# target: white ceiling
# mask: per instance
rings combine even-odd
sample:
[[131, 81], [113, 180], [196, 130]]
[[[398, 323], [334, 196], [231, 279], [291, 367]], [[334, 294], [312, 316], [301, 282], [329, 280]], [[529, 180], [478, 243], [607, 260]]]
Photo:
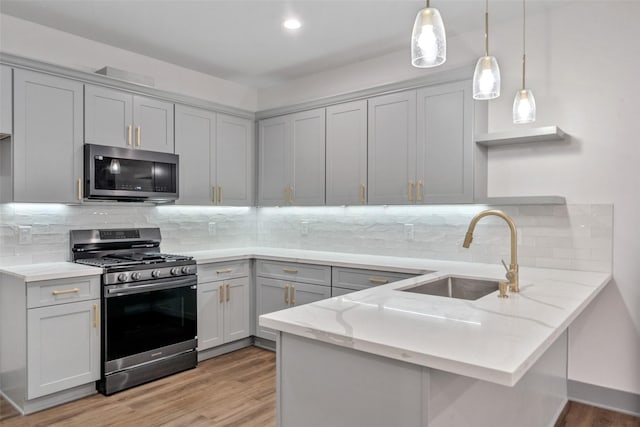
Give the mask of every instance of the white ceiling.
[[[415, 14], [426, 4], [421, 0], [288, 0], [233, 0], [0, 0], [0, 12], [114, 46], [254, 87], [266, 87], [313, 73], [404, 48], [409, 49], [409, 40]], [[431, 6], [440, 9], [449, 36], [484, 27], [484, 0], [433, 0]], [[508, 19], [521, 19], [521, 0], [492, 0], [490, 4], [491, 22]], [[528, 0], [528, 13], [535, 13], [563, 2], [547, 0]], [[297, 16], [304, 25], [297, 33], [282, 29], [282, 21], [289, 16]]]

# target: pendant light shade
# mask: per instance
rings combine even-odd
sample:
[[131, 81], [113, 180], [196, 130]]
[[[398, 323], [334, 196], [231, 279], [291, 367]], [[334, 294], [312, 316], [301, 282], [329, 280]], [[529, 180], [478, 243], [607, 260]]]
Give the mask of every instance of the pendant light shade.
[[532, 91], [526, 88], [525, 74], [526, 70], [526, 17], [525, 0], [523, 0], [523, 35], [522, 39], [523, 43], [522, 70], [522, 89], [517, 92], [514, 99], [513, 108], [513, 124], [522, 124], [535, 122], [536, 118], [536, 107], [535, 98]]
[[119, 160], [117, 159], [112, 159], [110, 163], [109, 170], [110, 173], [114, 175], [116, 175], [120, 174], [121, 169]]
[[428, 68], [437, 66], [443, 64], [446, 60], [446, 35], [444, 26], [439, 10], [429, 7], [429, 1], [427, 0], [427, 7], [418, 12], [415, 20], [412, 34], [411, 47], [412, 66], [420, 68]]
[[489, 56], [489, 37], [488, 0], [485, 1], [485, 55], [478, 60], [475, 68], [473, 80], [473, 98], [480, 100], [488, 100], [496, 98], [500, 96], [500, 88], [501, 82], [500, 71], [497, 60], [494, 56]]

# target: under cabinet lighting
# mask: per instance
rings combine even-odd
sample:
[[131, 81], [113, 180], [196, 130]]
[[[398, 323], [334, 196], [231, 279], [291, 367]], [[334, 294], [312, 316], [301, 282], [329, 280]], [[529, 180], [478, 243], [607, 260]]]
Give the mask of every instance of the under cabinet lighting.
[[295, 30], [300, 29], [302, 25], [300, 21], [298, 19], [294, 18], [288, 18], [290, 19], [286, 19], [283, 23], [283, 27], [289, 30]]

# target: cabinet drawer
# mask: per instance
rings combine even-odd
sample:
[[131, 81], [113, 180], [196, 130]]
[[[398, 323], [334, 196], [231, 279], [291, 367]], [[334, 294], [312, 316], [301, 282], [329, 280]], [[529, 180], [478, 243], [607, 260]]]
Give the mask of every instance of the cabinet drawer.
[[83, 277], [31, 282], [27, 284], [27, 304], [28, 308], [42, 307], [52, 305], [100, 298], [100, 276], [87, 276]]
[[393, 272], [389, 272], [374, 270], [352, 269], [353, 268], [334, 267], [332, 270], [332, 287], [355, 290], [360, 290], [417, 276], [415, 274]]
[[330, 286], [331, 280], [331, 267], [327, 266], [289, 262], [266, 261], [260, 260], [257, 263], [257, 275], [263, 277], [275, 278], [287, 281], [291, 281]]
[[202, 283], [241, 277], [245, 277], [249, 275], [249, 260], [241, 260], [237, 261], [204, 264], [198, 265], [198, 281]]

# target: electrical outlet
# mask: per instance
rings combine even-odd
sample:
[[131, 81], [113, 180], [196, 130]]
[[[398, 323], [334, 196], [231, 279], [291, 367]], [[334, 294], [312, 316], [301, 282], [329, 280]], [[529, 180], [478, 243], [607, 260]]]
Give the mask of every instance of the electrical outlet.
[[18, 226], [18, 243], [21, 244], [31, 244], [32, 242], [32, 226]]
[[300, 232], [302, 236], [307, 236], [309, 233], [309, 222], [307, 221], [302, 221], [301, 223]]
[[209, 236], [216, 236], [217, 232], [217, 227], [215, 222], [209, 222], [208, 224], [208, 228]]
[[412, 224], [404, 224], [404, 236], [406, 240], [413, 241], [414, 239], [414, 225]]

